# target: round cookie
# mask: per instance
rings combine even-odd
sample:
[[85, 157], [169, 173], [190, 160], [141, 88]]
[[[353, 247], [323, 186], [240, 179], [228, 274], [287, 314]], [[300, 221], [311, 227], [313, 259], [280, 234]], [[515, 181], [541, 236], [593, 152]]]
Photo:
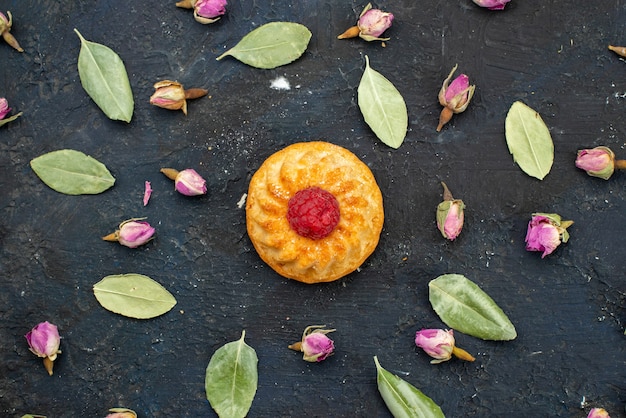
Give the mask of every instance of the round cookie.
[[[352, 153], [346, 149], [328, 142], [316, 141], [293, 144], [271, 155], [254, 174], [250, 182], [246, 205], [246, 220], [248, 234], [261, 259], [282, 276], [306, 283], [314, 283], [334, 281], [356, 270], [377, 247], [384, 220], [382, 195], [370, 169]], [[314, 239], [298, 234], [291, 226], [287, 216], [290, 199], [299, 192], [310, 188], [321, 189], [335, 196], [339, 211], [339, 220], [329, 234], [321, 238]]]

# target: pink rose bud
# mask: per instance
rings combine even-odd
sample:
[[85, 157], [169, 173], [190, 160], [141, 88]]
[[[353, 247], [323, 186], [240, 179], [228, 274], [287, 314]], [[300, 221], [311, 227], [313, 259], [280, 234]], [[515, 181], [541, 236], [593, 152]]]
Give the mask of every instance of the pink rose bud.
[[5, 117], [11, 110], [12, 109], [8, 106], [8, 102], [6, 98], [0, 98], [0, 120], [5, 118]]
[[601, 178], [607, 181], [612, 175], [615, 168], [614, 159], [615, 161], [615, 155], [610, 148], [602, 146], [596, 147], [597, 148], [578, 150], [575, 166], [586, 171], [588, 175]]
[[182, 84], [175, 81], [167, 80], [163, 80], [154, 84], [155, 91], [150, 98], [150, 103], [153, 105], [170, 110], [182, 110], [185, 115], [187, 114], [187, 99], [195, 99], [208, 95], [208, 90], [198, 88], [184, 89]]
[[505, 6], [510, 0], [473, 0], [475, 4], [488, 9], [491, 10], [503, 10]]
[[451, 193], [445, 183], [441, 182], [444, 189], [443, 196], [443, 201], [438, 205], [436, 214], [437, 226], [444, 238], [451, 240], [456, 239], [461, 232], [464, 221], [464, 212], [465, 206], [462, 200], [453, 198]]
[[470, 85], [468, 76], [462, 73], [450, 83], [452, 77], [457, 68], [456, 64], [452, 70], [444, 81], [440, 90], [438, 97], [440, 103], [444, 108], [440, 115], [437, 131], [439, 132], [445, 124], [449, 122], [453, 114], [460, 113], [465, 111], [474, 93], [475, 85]]
[[186, 169], [179, 172], [177, 170], [169, 168], [163, 168], [159, 170], [169, 178], [175, 181], [175, 190], [184, 195], [189, 196], [193, 196], [202, 195], [207, 193], [206, 181], [193, 169]]
[[610, 418], [609, 414], [608, 413], [605, 409], [601, 408], [592, 408], [587, 417], [588, 418]]
[[314, 325], [306, 328], [303, 333], [302, 340], [289, 346], [290, 349], [303, 352], [303, 360], [310, 362], [318, 362], [322, 361], [334, 353], [334, 342], [325, 335], [336, 330], [334, 329], [324, 329], [324, 325]]
[[385, 41], [391, 38], [379, 38], [392, 24], [394, 17], [392, 13], [382, 11], [378, 9], [373, 9], [370, 2], [363, 10], [360, 15], [357, 25], [350, 28], [337, 37], [340, 39], [353, 38], [358, 36], [367, 41], [374, 41], [376, 40]]
[[430, 364], [437, 364], [449, 360], [453, 355], [461, 359], [474, 362], [475, 358], [464, 350], [455, 347], [455, 339], [453, 334], [453, 330], [431, 329], [423, 329], [416, 333], [415, 344], [426, 352], [430, 356], [434, 358]]
[[61, 351], [59, 350], [60, 342], [60, 337], [57, 326], [45, 321], [37, 325], [25, 335], [31, 352], [40, 357], [44, 358], [44, 365], [50, 376], [53, 374], [53, 363], [57, 356]]
[[213, 23], [220, 19], [220, 16], [224, 15], [226, 11], [225, 7], [227, 4], [226, 0], [197, 0], [194, 6], [194, 17], [197, 22], [204, 24], [208, 24]]
[[134, 218], [125, 221], [120, 224], [118, 230], [102, 238], [104, 241], [116, 241], [125, 246], [131, 248], [135, 248], [148, 242], [152, 239], [155, 232], [155, 228], [151, 227], [149, 223], [142, 221], [143, 218]]
[[543, 258], [553, 252], [561, 243], [569, 241], [569, 235], [566, 229], [573, 224], [573, 221], [563, 221], [558, 214], [534, 213], [529, 223], [525, 240], [527, 251], [538, 251], [543, 252], [542, 257]]
[[137, 418], [137, 415], [135, 411], [125, 408], [112, 408], [110, 409], [109, 410], [110, 414], [107, 415], [106, 418]]
[[16, 39], [10, 33], [12, 25], [12, 16], [10, 12], [11, 11], [7, 11], [8, 18], [0, 11], [0, 34], [7, 43], [15, 49], [20, 52], [25, 51], [21, 47]]

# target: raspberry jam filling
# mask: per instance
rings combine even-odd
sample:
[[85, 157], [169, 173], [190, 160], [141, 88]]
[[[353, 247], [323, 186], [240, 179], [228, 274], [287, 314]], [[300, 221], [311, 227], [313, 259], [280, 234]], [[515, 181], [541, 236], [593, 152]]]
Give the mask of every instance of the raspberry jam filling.
[[311, 187], [299, 191], [289, 200], [288, 205], [287, 218], [292, 229], [301, 236], [316, 240], [321, 239], [329, 235], [334, 229], [339, 222], [340, 214], [338, 201], [331, 193], [318, 187]]

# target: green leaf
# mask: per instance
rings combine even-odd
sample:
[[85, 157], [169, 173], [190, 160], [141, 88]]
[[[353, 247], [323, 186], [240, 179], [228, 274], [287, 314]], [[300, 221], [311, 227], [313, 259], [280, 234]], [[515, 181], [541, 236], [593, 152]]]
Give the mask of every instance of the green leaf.
[[501, 308], [486, 293], [470, 280], [459, 274], [445, 274], [429, 282], [429, 299], [435, 311], [446, 325], [463, 333], [486, 340], [511, 340], [516, 338], [517, 334], [515, 328]]
[[508, 112], [505, 122], [505, 134], [509, 151], [513, 156], [515, 161], [526, 174], [541, 180], [549, 173], [554, 159], [554, 148], [552, 139], [549, 130], [538, 113], [520, 101], [513, 103]]
[[93, 194], [101, 193], [114, 185], [115, 179], [108, 170], [105, 165], [93, 158], [75, 150], [65, 149], [51, 152], [37, 157], [30, 162], [31, 168], [46, 185], [58, 192], [70, 195]]
[[374, 356], [374, 360], [377, 370], [377, 382], [379, 391], [383, 399], [389, 410], [395, 418], [403, 417], [412, 418], [443, 418], [445, 417], [440, 407], [430, 398], [424, 394], [417, 388], [395, 375], [382, 368], [376, 356]]
[[95, 297], [104, 308], [115, 313], [125, 316], [140, 319], [147, 319], [157, 317], [171, 310], [177, 302], [173, 295], [157, 282], [146, 276], [138, 274], [123, 274], [107, 276], [93, 286]]
[[20, 112], [16, 114], [5, 118], [0, 120], [0, 126], [2, 126], [7, 123], [15, 120], [23, 114], [23, 112]]
[[261, 26], [246, 35], [233, 47], [217, 58], [219, 60], [230, 55], [246, 64], [257, 68], [270, 69], [285, 65], [294, 61], [302, 55], [306, 49], [312, 35], [308, 28], [300, 24], [291, 22], [272, 22]]
[[381, 74], [370, 67], [368, 57], [366, 55], [366, 67], [358, 87], [358, 104], [366, 122], [381, 141], [387, 145], [395, 149], [399, 148], [405, 138], [408, 126], [408, 118], [406, 105], [404, 99], [394, 85]]
[[246, 416], [251, 406], [257, 389], [258, 377], [257, 366], [258, 360], [255, 350], [244, 342], [245, 332], [244, 330], [240, 340], [228, 343], [217, 350], [211, 358], [206, 370], [205, 386], [207, 398], [218, 416], [222, 418], [242, 418]]
[[109, 119], [130, 122], [133, 114], [134, 102], [131, 88], [125, 67], [119, 56], [112, 50], [106, 46], [93, 42], [84, 39], [78, 30], [74, 29], [81, 42], [81, 47], [78, 59], [78, 70], [82, 86], [88, 94], [106, 115]]

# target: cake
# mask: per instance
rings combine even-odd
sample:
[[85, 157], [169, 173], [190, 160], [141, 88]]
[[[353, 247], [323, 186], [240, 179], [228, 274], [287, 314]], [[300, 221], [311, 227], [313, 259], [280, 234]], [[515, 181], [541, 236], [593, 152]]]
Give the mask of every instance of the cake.
[[248, 234], [260, 258], [282, 276], [309, 284], [334, 281], [354, 271], [371, 255], [378, 243], [384, 220], [382, 195], [371, 171], [359, 158], [345, 148], [327, 142], [316, 141], [293, 144], [271, 155], [254, 174], [250, 182], [246, 205], [246, 220]]

